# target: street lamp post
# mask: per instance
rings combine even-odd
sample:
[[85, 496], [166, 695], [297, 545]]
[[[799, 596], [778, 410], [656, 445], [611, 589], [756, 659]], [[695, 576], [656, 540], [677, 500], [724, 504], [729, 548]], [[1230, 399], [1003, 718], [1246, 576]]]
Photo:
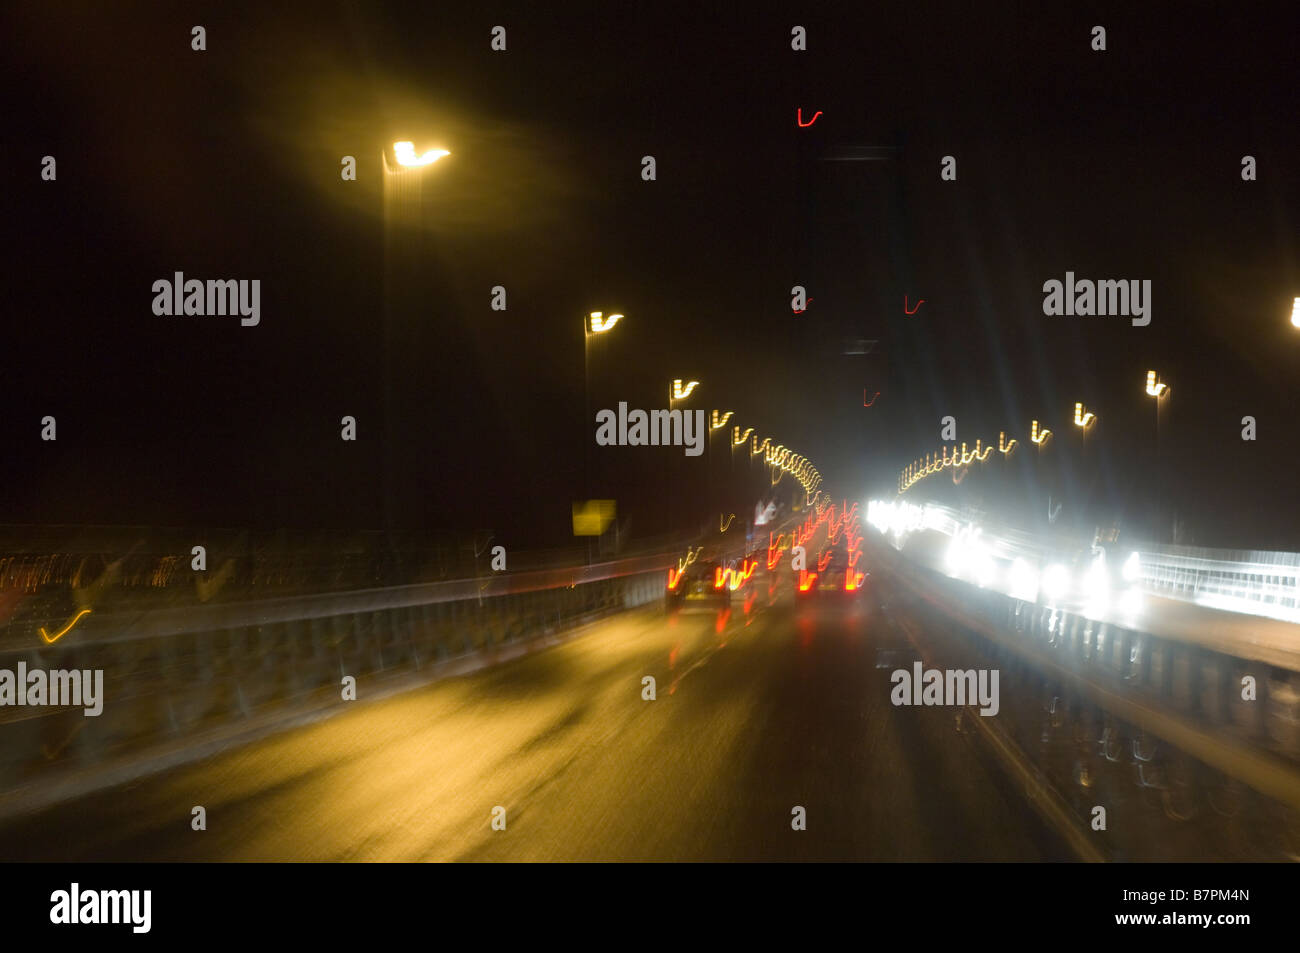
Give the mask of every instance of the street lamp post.
[[722, 431], [723, 438], [730, 442], [725, 429], [734, 412], [730, 411], [720, 412], [714, 408], [709, 419], [709, 427], [707, 443], [706, 468], [706, 477], [710, 506], [716, 505], [720, 500], [714, 496], [714, 483], [712, 475], [714, 467], [712, 446], [715, 432]]
[[389, 162], [388, 150], [381, 151], [382, 185], [382, 210], [384, 226], [384, 297], [382, 357], [383, 416], [382, 427], [383, 458], [381, 488], [385, 530], [391, 534], [394, 528], [395, 495], [393, 483], [395, 470], [394, 398], [393, 337], [398, 323], [394, 318], [394, 310], [414, 311], [425, 298], [415, 286], [414, 276], [420, 274], [422, 210], [423, 181], [427, 176], [426, 168], [451, 153], [438, 147], [417, 156], [412, 142], [400, 141], [393, 144], [393, 163]]
[[1145, 389], [1146, 394], [1154, 398], [1156, 402], [1156, 444], [1158, 449], [1159, 440], [1161, 403], [1168, 396], [1170, 389], [1165, 383], [1159, 382], [1156, 371], [1148, 370]]
[[[584, 408], [582, 429], [585, 496], [589, 500], [592, 495], [590, 458], [592, 441], [590, 429], [591, 419], [589, 405], [589, 375], [591, 339], [612, 329], [625, 316], [620, 313], [611, 314], [607, 317], [601, 311], [592, 311], [583, 321], [584, 351]], [[591, 542], [588, 538], [588, 561], [590, 562]]]
[[1086, 454], [1088, 432], [1090, 428], [1096, 421], [1096, 415], [1086, 410], [1082, 402], [1076, 402], [1073, 421], [1075, 425], [1079, 427], [1081, 431], [1081, 442], [1083, 450]]
[[[589, 424], [589, 380], [590, 346], [592, 338], [609, 331], [625, 316], [620, 313], [615, 313], [605, 317], [602, 311], [592, 311], [583, 322], [584, 346], [584, 428]], [[590, 493], [590, 485], [587, 492]]]
[[[683, 379], [674, 379], [670, 384], [670, 416], [675, 407], [676, 402], [687, 400], [695, 389], [699, 386], [699, 382], [693, 380], [683, 384]], [[666, 461], [666, 482], [670, 481], [675, 468], [674, 464]], [[687, 494], [671, 494], [679, 499]]]

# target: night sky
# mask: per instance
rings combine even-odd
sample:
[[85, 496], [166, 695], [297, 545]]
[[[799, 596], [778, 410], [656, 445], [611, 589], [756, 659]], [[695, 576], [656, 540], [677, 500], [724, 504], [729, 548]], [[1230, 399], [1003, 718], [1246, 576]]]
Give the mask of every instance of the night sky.
[[[587, 495], [583, 452], [592, 453], [591, 496], [615, 498], [633, 533], [652, 534], [702, 516], [712, 504], [753, 508], [762, 472], [728, 465], [722, 440], [700, 461], [675, 448], [597, 448], [584, 416], [582, 316], [594, 309], [628, 316], [592, 346], [590, 414], [603, 407], [665, 408], [671, 378], [703, 381], [690, 406], [735, 411], [734, 421], [812, 458], [837, 498], [893, 493], [899, 467], [940, 445], [940, 417], [956, 416], [959, 441], [1027, 435], [1032, 417], [1057, 431], [1063, 485], [1073, 498], [1135, 518], [1168, 510], [1189, 521], [1188, 542], [1300, 550], [1296, 425], [1300, 331], [1288, 322], [1300, 284], [1295, 236], [1300, 165], [1293, 20], [1284, 6], [1078, 5], [1067, 15], [1040, 4], [866, 5], [320, 4], [6, 4], [0, 25], [5, 53], [6, 274], [0, 522], [327, 529], [382, 528], [385, 282], [380, 152], [398, 138], [452, 152], [426, 172], [417, 307], [389, 308], [394, 441], [389, 485], [401, 530], [451, 533], [487, 527], [519, 546], [556, 546], [569, 540], [570, 503]], [[247, 329], [233, 316], [154, 316], [151, 284], [178, 271], [189, 277], [261, 279], [261, 324]], [[1076, 277], [1152, 281], [1152, 321], [1044, 315], [1042, 283]], [[971, 482], [1033, 499], [1025, 465]], [[1155, 448], [1154, 402], [1141, 391], [1149, 367], [1172, 386]], [[1078, 399], [1099, 416], [1084, 456], [1069, 418]], [[790, 312], [794, 284], [814, 298], [805, 314]], [[357, 417], [359, 441], [339, 440], [342, 415]], [[849, 338], [879, 341], [868, 355], [844, 354]], [[507, 287], [508, 311], [489, 309], [492, 286]], [[357, 157], [357, 182], [341, 181], [341, 156]], [[57, 442], [39, 439], [44, 415], [57, 417]], [[1240, 439], [1242, 416], [1258, 419], [1258, 441]], [[1242, 156], [1257, 157], [1258, 181], [1241, 180]], [[790, 50], [793, 25], [807, 28], [807, 52]], [[957, 181], [940, 180], [942, 156], [957, 158]], [[489, 49], [496, 24], [507, 27], [507, 52]], [[42, 156], [57, 158], [57, 181], [41, 181]], [[656, 157], [657, 181], [641, 180], [641, 156]], [[193, 25], [207, 28], [207, 51], [190, 49]], [[1095, 24], [1107, 28], [1106, 52], [1089, 48]]]

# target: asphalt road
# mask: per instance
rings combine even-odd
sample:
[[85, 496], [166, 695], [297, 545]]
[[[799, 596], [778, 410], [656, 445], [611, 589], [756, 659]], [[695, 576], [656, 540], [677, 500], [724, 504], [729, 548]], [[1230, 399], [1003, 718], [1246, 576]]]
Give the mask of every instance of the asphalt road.
[[[787, 586], [771, 598], [765, 581], [748, 616], [739, 604], [725, 621], [709, 611], [666, 618], [662, 610], [640, 609], [591, 626], [569, 642], [525, 658], [371, 703], [357, 701], [343, 714], [201, 761], [5, 822], [0, 829], [0, 857], [6, 860], [401, 861], [607, 860], [1067, 860], [1072, 855], [1038, 820], [976, 733], [959, 731], [951, 709], [891, 706], [889, 668], [876, 668], [881, 658], [906, 665], [917, 655], [878, 605], [883, 592], [870, 588], [853, 601], [837, 598], [796, 606]], [[191, 808], [206, 808], [207, 830], [191, 830]], [[657, 681], [657, 700], [642, 700], [644, 675]], [[806, 809], [806, 831], [792, 830], [794, 807]], [[506, 830], [490, 826], [496, 806], [505, 808]]]

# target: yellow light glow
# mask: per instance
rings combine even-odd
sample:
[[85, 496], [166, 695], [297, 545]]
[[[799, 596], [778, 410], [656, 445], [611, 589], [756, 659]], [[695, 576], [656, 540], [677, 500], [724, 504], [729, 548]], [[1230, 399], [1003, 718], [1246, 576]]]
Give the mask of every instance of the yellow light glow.
[[1300, 297], [1296, 297], [1293, 302], [1293, 310], [1291, 318], [1291, 322], [1293, 326], [1300, 327]]
[[1169, 389], [1164, 383], [1158, 382], [1157, 376], [1155, 370], [1149, 370], [1147, 375], [1146, 386], [1146, 393], [1150, 396], [1158, 398], [1168, 395]]
[[88, 608], [79, 611], [73, 618], [63, 629], [53, 636], [49, 635], [44, 627], [40, 627], [39, 631], [42, 638], [47, 643], [52, 644], [67, 634], [80, 619], [85, 615], [89, 614], [92, 610]]
[[1095, 415], [1085, 410], [1082, 402], [1076, 402], [1074, 417], [1074, 423], [1078, 426], [1085, 429], [1093, 423], [1096, 419]]
[[606, 332], [613, 328], [624, 316], [623, 314], [612, 314], [607, 318], [603, 318], [603, 312], [590, 312], [590, 334], [597, 334]]
[[674, 379], [672, 383], [672, 389], [671, 394], [673, 400], [684, 400], [688, 398], [695, 388], [699, 385], [699, 381], [690, 381], [683, 388], [683, 383], [681, 379]]
[[720, 417], [717, 409], [712, 411], [711, 424], [711, 429], [716, 430], [724, 428], [734, 412], [728, 411]]
[[687, 567], [696, 561], [703, 549], [703, 545], [693, 550], [688, 550], [685, 560], [678, 559], [678, 574], [683, 573]]
[[399, 165], [406, 167], [417, 167], [429, 165], [450, 154], [448, 151], [440, 149], [432, 149], [417, 157], [415, 151], [413, 142], [407, 141], [400, 141], [394, 143], [393, 149], [395, 158]]
[[753, 432], [753, 428], [747, 428], [742, 435], [738, 425], [733, 427], [732, 446], [738, 446], [743, 445]]
[[[982, 438], [976, 440], [973, 450], [964, 441], [959, 448], [943, 446], [937, 454], [928, 452], [901, 470], [898, 481], [898, 491], [900, 495], [922, 479], [945, 470], [951, 470], [954, 482], [959, 483], [964, 479], [973, 464], [985, 462], [995, 449], [992, 445], [984, 446]], [[1004, 454], [1009, 453], [1018, 442], [1014, 439], [1008, 442], [1005, 437], [1005, 432], [1000, 432], [998, 447]], [[1051, 432], [1047, 430], [1038, 431], [1037, 421], [1032, 421], [1034, 443], [1047, 439]]]
[[616, 516], [616, 500], [589, 500], [582, 503], [574, 501], [572, 509], [573, 536], [598, 536], [604, 533]]
[[1051, 429], [1043, 428], [1040, 432], [1037, 420], [1033, 420], [1031, 427], [1031, 441], [1041, 447], [1052, 435]]

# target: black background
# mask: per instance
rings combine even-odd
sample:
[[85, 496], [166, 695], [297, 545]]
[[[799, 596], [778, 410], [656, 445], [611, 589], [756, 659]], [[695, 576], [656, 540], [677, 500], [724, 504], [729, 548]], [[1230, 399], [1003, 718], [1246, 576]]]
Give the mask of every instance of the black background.
[[[394, 499], [403, 528], [445, 532], [488, 526], [519, 545], [550, 545], [568, 540], [570, 502], [585, 496], [581, 317], [592, 308], [628, 316], [592, 350], [591, 407], [664, 407], [670, 378], [700, 378], [699, 402], [811, 457], [837, 496], [892, 491], [900, 466], [939, 445], [939, 417], [956, 415], [959, 441], [1026, 435], [1034, 417], [1066, 436], [1076, 399], [1100, 415], [1083, 493], [1131, 513], [1170, 507], [1191, 521], [1191, 539], [1213, 545], [1298, 548], [1294, 373], [1300, 334], [1288, 321], [1300, 284], [1296, 258], [1297, 146], [1293, 16], [1285, 6], [1093, 4], [1064, 11], [1034, 3], [865, 5], [321, 4], [7, 4], [3, 13], [6, 318], [0, 379], [3, 522], [358, 528], [381, 526], [383, 279], [379, 151], [400, 137], [453, 152], [426, 174], [427, 310], [396, 328]], [[641, 534], [694, 514], [670, 503], [702, 492], [706, 463], [670, 450], [594, 448], [593, 496], [613, 497]], [[153, 316], [151, 282], [180, 270], [189, 277], [262, 279], [262, 324], [243, 329], [236, 318]], [[1151, 279], [1153, 321], [1043, 316], [1041, 284], [1070, 270], [1080, 277]], [[1153, 403], [1141, 390], [1149, 366], [1173, 386], [1155, 455]], [[844, 355], [846, 337], [880, 341], [869, 356]], [[806, 314], [790, 313], [793, 284], [814, 296]], [[358, 418], [359, 442], [339, 440], [341, 415]], [[490, 287], [507, 286], [509, 311], [490, 311]], [[58, 442], [40, 441], [40, 417], [57, 416]], [[358, 182], [340, 180], [340, 156], [357, 156]], [[1244, 414], [1258, 418], [1258, 442], [1239, 439]], [[795, 23], [808, 28], [808, 52], [789, 49]], [[57, 182], [40, 180], [41, 156], [58, 158]], [[1244, 154], [1258, 158], [1258, 182], [1240, 180]], [[943, 155], [957, 157], [957, 182], [939, 180]], [[495, 24], [508, 28], [508, 52], [488, 47]], [[1092, 25], [1107, 27], [1108, 50], [1090, 50]], [[192, 25], [207, 27], [207, 51], [190, 50]], [[658, 181], [640, 180], [644, 154], [657, 157]], [[812, 128], [795, 127], [798, 108], [824, 113]], [[747, 485], [733, 505], [754, 505]]]

